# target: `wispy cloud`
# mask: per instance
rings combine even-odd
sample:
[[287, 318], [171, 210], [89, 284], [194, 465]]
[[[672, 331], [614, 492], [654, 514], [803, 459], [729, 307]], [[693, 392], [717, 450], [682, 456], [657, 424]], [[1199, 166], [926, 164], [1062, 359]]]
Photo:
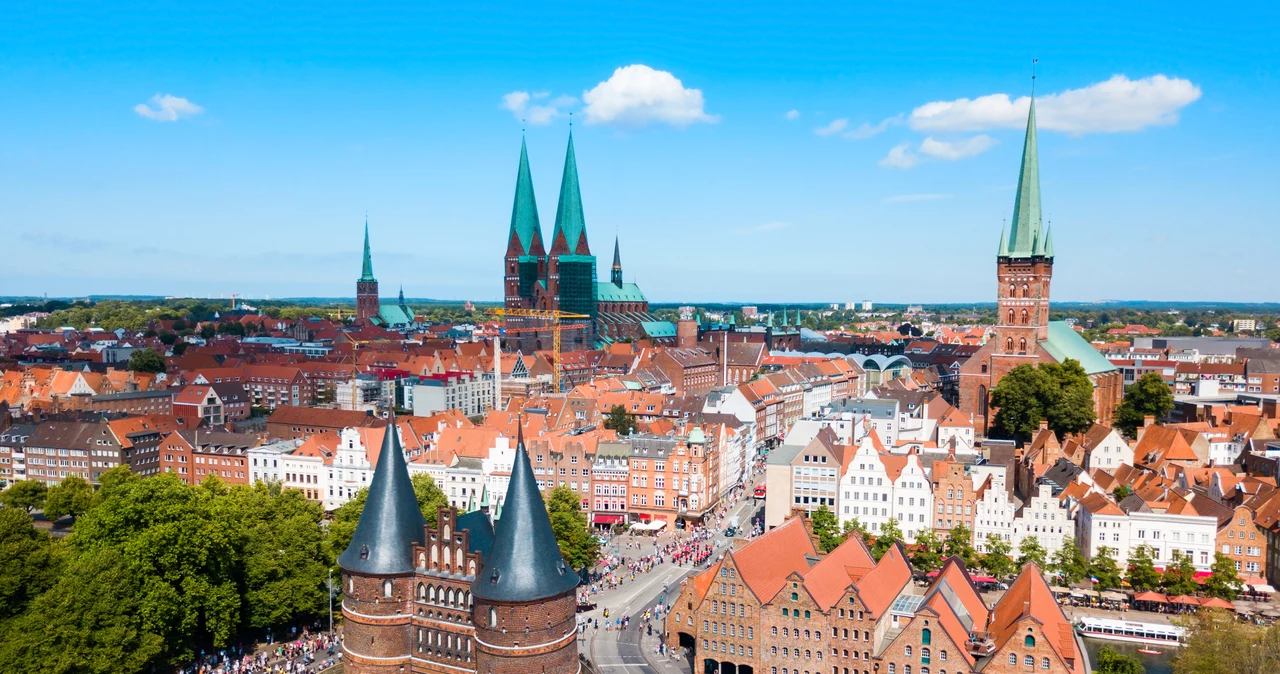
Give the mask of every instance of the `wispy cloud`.
[[831, 136], [843, 132], [848, 124], [848, 120], [844, 118], [840, 118], [834, 120], [828, 124], [814, 129], [814, 133], [820, 136]]
[[944, 200], [953, 198], [956, 195], [945, 193], [921, 193], [919, 194], [907, 194], [893, 195], [885, 198], [883, 203], [899, 203], [922, 202]]
[[890, 150], [887, 155], [878, 162], [880, 166], [889, 168], [908, 169], [913, 167], [919, 163], [919, 157], [912, 151], [910, 143], [901, 143]]
[[148, 119], [166, 122], [174, 122], [180, 119], [200, 114], [204, 111], [202, 107], [193, 103], [187, 99], [169, 94], [156, 94], [146, 103], [141, 103], [133, 107], [136, 114]]
[[800, 118], [801, 114], [798, 110], [792, 109], [785, 113], [784, 117], [788, 120], [792, 121], [796, 120]]
[[[569, 110], [577, 104], [578, 100], [572, 96], [562, 95], [550, 100], [550, 92], [543, 92], [513, 91], [503, 96], [500, 107], [511, 112], [516, 119], [530, 125], [539, 126], [550, 124], [554, 120], [567, 114]], [[533, 101], [547, 101], [537, 104]]]
[[720, 118], [705, 111], [702, 90], [687, 87], [670, 72], [656, 70], [642, 63], [616, 68], [610, 78], [583, 93], [587, 123], [638, 127], [653, 123], [662, 123], [677, 126], [685, 126], [696, 123], [717, 123]]
[[980, 154], [995, 146], [999, 142], [984, 133], [967, 139], [950, 142], [936, 140], [932, 137], [926, 137], [919, 147], [920, 153], [943, 161], [955, 161]]
[[[1063, 132], [1074, 135], [1139, 131], [1148, 127], [1173, 125], [1178, 121], [1180, 110], [1199, 99], [1203, 93], [1199, 86], [1185, 79], [1160, 75], [1134, 80], [1122, 75], [1114, 75], [1110, 79], [1083, 87], [1037, 97], [1037, 124], [1039, 129]], [[1002, 128], [1018, 129], [1025, 126], [1030, 97], [1012, 98], [1003, 92], [979, 97], [930, 102], [915, 108], [908, 117], [911, 128], [920, 131], [978, 131]]]
[[883, 120], [877, 124], [872, 124], [865, 122], [849, 130], [849, 120], [845, 118], [836, 119], [826, 126], [815, 128], [815, 134], [822, 136], [838, 135], [843, 138], [855, 140], [865, 139], [878, 135], [891, 126], [901, 124], [903, 120], [903, 115], [897, 115]]

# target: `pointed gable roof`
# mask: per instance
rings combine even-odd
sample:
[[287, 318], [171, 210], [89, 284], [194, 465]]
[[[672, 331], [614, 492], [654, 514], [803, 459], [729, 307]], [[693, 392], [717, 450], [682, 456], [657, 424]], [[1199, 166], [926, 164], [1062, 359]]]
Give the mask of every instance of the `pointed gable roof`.
[[558, 237], [563, 236], [569, 254], [590, 254], [587, 250], [579, 251], [580, 243], [583, 249], [587, 249], [585, 226], [572, 133], [570, 133], [567, 149], [555, 223], [551, 241], [554, 249]]
[[767, 602], [785, 585], [787, 577], [792, 573], [804, 573], [809, 567], [806, 555], [817, 555], [816, 551], [801, 518], [793, 517], [780, 526], [735, 551], [730, 552], [744, 582], [761, 603]]
[[516, 187], [510, 227], [509, 240], [514, 239], [519, 242], [522, 252], [527, 255], [535, 250], [534, 243], [535, 239], [540, 240], [541, 229], [528, 160], [526, 142], [522, 139]]
[[911, 568], [906, 559], [906, 555], [900, 543], [896, 543], [886, 551], [873, 569], [864, 576], [857, 584], [859, 595], [874, 619], [878, 619], [912, 578]]
[[804, 574], [804, 587], [824, 611], [835, 605], [844, 595], [846, 590], [869, 572], [876, 564], [861, 537], [852, 536], [825, 556]]
[[1065, 617], [1043, 578], [1041, 570], [1034, 562], [1026, 566], [1010, 588], [995, 606], [990, 630], [995, 638], [998, 650], [1017, 634], [1022, 618], [1030, 617], [1039, 622], [1045, 637], [1058, 656], [1070, 664], [1072, 673], [1081, 674], [1085, 671], [1083, 658], [1069, 621]]
[[416, 542], [420, 544], [425, 543], [425, 522], [418, 505], [408, 473], [398, 433], [394, 432], [394, 420], [384, 437], [365, 505], [350, 544], [337, 560], [344, 570], [362, 574], [389, 575], [410, 573], [413, 569], [411, 543]]
[[1001, 257], [1029, 258], [1035, 256], [1046, 256], [1046, 243], [1042, 231], [1042, 226], [1034, 99], [1029, 108], [1026, 133], [1010, 232], [1000, 252]]
[[579, 577], [564, 561], [536, 482], [520, 429], [517, 433], [517, 445], [513, 468], [502, 509], [502, 515], [496, 528], [490, 556], [485, 559], [483, 569], [470, 586], [473, 595], [483, 600], [505, 602], [534, 602], [570, 592], [578, 585]]
[[365, 226], [363, 254], [362, 273], [359, 281], [364, 282], [372, 282], [377, 281], [373, 275], [369, 237], [368, 223], [366, 218]]

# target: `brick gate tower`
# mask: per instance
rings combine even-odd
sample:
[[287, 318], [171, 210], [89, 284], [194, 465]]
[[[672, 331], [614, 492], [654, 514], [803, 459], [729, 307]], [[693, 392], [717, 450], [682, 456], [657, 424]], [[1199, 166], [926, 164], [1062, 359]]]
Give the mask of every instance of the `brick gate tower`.
[[423, 545], [427, 528], [411, 484], [394, 420], [386, 429], [365, 506], [350, 544], [337, 560], [342, 570], [343, 591], [342, 610], [345, 627], [343, 647], [346, 671], [356, 674], [378, 674], [411, 671], [413, 648], [414, 581], [413, 544]]
[[576, 588], [580, 578], [563, 560], [525, 448], [520, 431], [511, 478], [492, 546], [480, 572], [470, 587], [475, 602], [473, 613], [477, 674], [523, 674], [527, 672], [541, 672], [547, 674], [576, 674], [580, 669], [576, 641]]

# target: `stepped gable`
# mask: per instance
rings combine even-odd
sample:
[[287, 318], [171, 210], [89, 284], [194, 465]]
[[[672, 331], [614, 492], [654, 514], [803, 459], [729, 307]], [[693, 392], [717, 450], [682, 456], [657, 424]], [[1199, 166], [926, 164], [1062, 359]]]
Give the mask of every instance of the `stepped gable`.
[[[384, 437], [365, 505], [350, 544], [338, 559], [339, 566], [347, 571], [361, 574], [384, 575], [406, 574], [413, 571], [412, 543], [425, 544], [425, 522], [418, 505], [408, 473], [398, 433], [386, 432]], [[390, 428], [395, 429], [393, 419]]]
[[495, 602], [516, 603], [538, 601], [567, 593], [577, 586], [580, 577], [564, 562], [557, 542], [524, 445], [522, 428], [518, 427], [516, 452], [513, 469], [489, 556], [485, 558], [482, 573], [472, 582], [471, 591], [476, 598]]
[[816, 556], [817, 552], [801, 518], [793, 517], [783, 524], [740, 549], [730, 553], [744, 582], [761, 603], [766, 603], [785, 586], [787, 577], [792, 573], [804, 574], [810, 569], [806, 556]]

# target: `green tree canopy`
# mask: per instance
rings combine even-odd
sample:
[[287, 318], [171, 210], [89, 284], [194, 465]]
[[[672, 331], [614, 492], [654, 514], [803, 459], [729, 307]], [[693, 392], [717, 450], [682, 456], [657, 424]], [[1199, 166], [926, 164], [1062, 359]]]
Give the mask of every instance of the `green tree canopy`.
[[1171, 412], [1174, 406], [1173, 392], [1158, 372], [1148, 372], [1132, 384], [1125, 388], [1123, 400], [1115, 412], [1115, 425], [1129, 437], [1134, 437], [1137, 428], [1144, 424], [1144, 416], [1151, 415], [1157, 420], [1164, 418]]
[[1129, 567], [1125, 577], [1130, 586], [1137, 590], [1151, 590], [1160, 587], [1161, 583], [1160, 574], [1156, 572], [1154, 562], [1154, 549], [1145, 543], [1132, 550], [1128, 560]]
[[1205, 580], [1204, 590], [1208, 595], [1232, 601], [1238, 597], [1243, 588], [1237, 573], [1234, 560], [1219, 552], [1215, 552], [1215, 560], [1211, 567], [1211, 575]]
[[823, 553], [829, 553], [841, 544], [846, 539], [840, 534], [836, 515], [823, 503], [818, 509], [811, 514], [811, 522], [814, 533], [819, 539], [819, 546]]
[[77, 517], [87, 512], [93, 500], [94, 492], [93, 486], [81, 477], [72, 475], [48, 490], [44, 508], [44, 513], [51, 521], [55, 521], [65, 515]]
[[1106, 590], [1121, 587], [1122, 575], [1116, 559], [1116, 549], [1104, 546], [1100, 546], [1088, 564], [1088, 575], [1097, 580], [1096, 590]]
[[1183, 595], [1195, 593], [1200, 588], [1195, 579], [1196, 572], [1193, 561], [1190, 556], [1184, 554], [1180, 551], [1174, 550], [1172, 554], [1172, 562], [1166, 567], [1161, 580], [1162, 585], [1166, 593], [1172, 595]]
[[604, 428], [616, 431], [619, 436], [628, 436], [635, 432], [637, 428], [637, 423], [634, 417], [628, 414], [624, 406], [620, 405], [614, 405], [603, 423]]
[[127, 367], [130, 371], [149, 373], [158, 373], [165, 372], [166, 366], [163, 356], [155, 350], [151, 348], [144, 348], [133, 351], [130, 355]]
[[855, 534], [859, 536], [864, 543], [869, 540], [869, 535], [864, 525], [855, 518], [844, 521], [841, 527], [841, 533], [846, 539], [851, 535]]
[[48, 489], [46, 483], [35, 480], [20, 480], [10, 484], [7, 489], [0, 493], [0, 504], [10, 508], [20, 508], [29, 513], [35, 510], [43, 508], [47, 495]]
[[980, 565], [993, 577], [1000, 579], [1008, 578], [1015, 573], [1016, 568], [1011, 557], [1012, 545], [996, 534], [988, 534], [985, 543], [986, 550], [980, 561]]
[[436, 522], [437, 506], [448, 506], [448, 499], [432, 477], [425, 473], [416, 473], [411, 476], [411, 483], [420, 509], [429, 524]]
[[324, 532], [321, 527], [323, 509], [320, 504], [307, 500], [298, 489], [281, 490], [258, 482], [253, 486], [232, 489], [220, 505], [232, 511], [247, 531], [243, 551], [244, 575], [244, 606], [247, 612], [247, 625], [255, 629], [287, 624], [298, 616], [318, 616], [327, 610], [327, 563]]
[[1069, 535], [1063, 538], [1062, 546], [1054, 552], [1051, 567], [1067, 584], [1078, 582], [1088, 576], [1089, 566], [1074, 537]]
[[553, 530], [565, 561], [573, 569], [580, 570], [591, 567], [599, 557], [599, 542], [589, 529], [586, 516], [581, 510], [579, 494], [565, 486], [558, 486], [551, 491], [547, 498], [547, 508]]
[[1177, 649], [1173, 663], [1173, 674], [1274, 674], [1280, 661], [1280, 623], [1264, 629], [1243, 623], [1222, 612], [1214, 610], [1203, 610], [1174, 621], [1188, 631], [1183, 646]]
[[1087, 374], [1077, 361], [1068, 358], [1064, 363], [1043, 363], [1037, 366], [1020, 365], [1005, 375], [991, 392], [992, 404], [997, 410], [994, 422], [996, 430], [1005, 436], [1017, 438], [1028, 438], [1037, 430], [1042, 420], [1048, 420], [1050, 428], [1060, 435], [1086, 431], [1096, 419], [1093, 398], [1093, 386]]
[[1145, 668], [1136, 657], [1122, 654], [1107, 646], [1103, 646], [1098, 653], [1098, 662], [1094, 670], [1095, 674], [1144, 674]]
[[902, 534], [897, 519], [891, 517], [881, 529], [871, 549], [874, 558], [878, 561], [894, 544], [902, 542]]
[[36, 528], [29, 514], [20, 508], [6, 507], [0, 509], [0, 622], [23, 611], [27, 605], [55, 582], [60, 567], [61, 559], [48, 533]]
[[1047, 552], [1035, 536], [1025, 536], [1019, 545], [1017, 561], [1017, 565], [1021, 567], [1033, 563], [1043, 570], [1047, 570], [1046, 568]]
[[912, 565], [917, 569], [926, 573], [940, 568], [942, 563], [944, 546], [932, 528], [926, 528], [916, 534], [913, 554], [911, 558]]
[[976, 566], [976, 554], [972, 544], [972, 531], [962, 523], [952, 528], [944, 542], [945, 556], [950, 557], [957, 557], [963, 561], [968, 569]]

